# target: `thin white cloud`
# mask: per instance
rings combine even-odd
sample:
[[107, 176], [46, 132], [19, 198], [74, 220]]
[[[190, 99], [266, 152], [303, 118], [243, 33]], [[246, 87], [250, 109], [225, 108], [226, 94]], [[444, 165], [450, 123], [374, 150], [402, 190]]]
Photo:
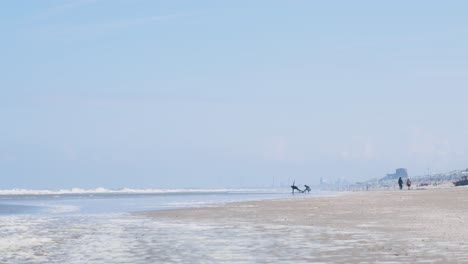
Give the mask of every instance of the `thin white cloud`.
[[267, 137], [263, 143], [261, 155], [263, 159], [271, 161], [292, 162], [303, 162], [311, 158], [299, 145], [298, 142], [285, 137], [279, 136], [275, 137]]
[[174, 14], [172, 15], [166, 15], [142, 17], [108, 21], [79, 24], [65, 24], [43, 25], [33, 29], [32, 33], [43, 39], [60, 39], [75, 40], [85, 38], [92, 38], [111, 33], [118, 32], [136, 27], [147, 26], [154, 24], [161, 23], [181, 17], [186, 16], [182, 14]]
[[376, 158], [377, 157], [376, 146], [370, 141], [366, 141], [362, 142], [354, 142], [347, 148], [341, 151], [340, 154], [341, 159], [346, 160], [371, 160]]
[[53, 6], [51, 6], [47, 8], [42, 10], [33, 17], [35, 19], [46, 19], [63, 13], [69, 11], [88, 5], [96, 3], [99, 0], [72, 0], [64, 3]]
[[411, 136], [410, 141], [408, 145], [408, 151], [409, 155], [426, 160], [429, 159], [442, 159], [448, 157], [452, 152], [452, 147], [448, 139], [441, 135], [437, 135], [428, 130], [420, 129], [414, 129]]
[[86, 30], [91, 30], [89, 29], [98, 30], [106, 30], [121, 29], [134, 26], [148, 25], [149, 24], [171, 20], [183, 16], [179, 14], [175, 14], [173, 15], [167, 15], [153, 16], [129, 19], [113, 21], [101, 23], [91, 24], [79, 26], [77, 27]]

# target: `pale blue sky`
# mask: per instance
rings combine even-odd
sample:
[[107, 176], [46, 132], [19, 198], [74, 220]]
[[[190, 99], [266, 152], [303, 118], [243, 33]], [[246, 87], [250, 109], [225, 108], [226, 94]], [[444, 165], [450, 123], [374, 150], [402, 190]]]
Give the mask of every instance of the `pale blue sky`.
[[301, 183], [317, 183], [320, 177], [331, 179], [343, 177], [351, 181], [380, 177], [399, 167], [407, 167], [411, 176], [468, 167], [468, 126], [465, 116], [468, 112], [468, 2], [462, 1], [241, 1], [56, 0], [0, 2], [0, 72], [0, 188], [136, 187], [140, 188], [181, 187], [238, 187], [271, 184], [273, 177], [279, 180], [295, 179]]

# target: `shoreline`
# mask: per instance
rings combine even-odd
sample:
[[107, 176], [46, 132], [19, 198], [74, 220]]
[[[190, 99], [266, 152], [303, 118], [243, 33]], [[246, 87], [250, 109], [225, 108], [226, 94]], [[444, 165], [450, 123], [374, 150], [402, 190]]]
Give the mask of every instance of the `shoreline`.
[[[233, 255], [238, 262], [256, 262], [265, 259], [272, 261], [291, 261], [339, 263], [376, 262], [422, 262], [436, 263], [468, 261], [468, 245], [464, 241], [468, 234], [463, 224], [468, 220], [468, 188], [458, 187], [415, 190], [377, 191], [354, 192], [322, 197], [308, 197], [240, 202], [197, 208], [187, 208], [165, 211], [158, 211], [137, 213], [156, 221], [171, 222], [183, 231], [185, 225], [193, 225], [210, 227], [202, 232], [193, 232], [194, 236], [209, 237], [222, 243], [239, 245], [243, 254]], [[255, 250], [241, 244], [249, 244], [252, 240], [256, 241]], [[285, 254], [275, 254], [286, 249]], [[221, 248], [222, 253], [227, 249]]]

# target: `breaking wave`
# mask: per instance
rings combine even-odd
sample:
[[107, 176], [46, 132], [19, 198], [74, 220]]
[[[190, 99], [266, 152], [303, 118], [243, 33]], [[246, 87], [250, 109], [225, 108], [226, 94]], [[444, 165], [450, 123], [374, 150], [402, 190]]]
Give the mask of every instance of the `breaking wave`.
[[30, 189], [6, 189], [0, 190], [0, 195], [55, 195], [78, 194], [171, 194], [184, 193], [188, 194], [193, 193], [193, 194], [202, 193], [221, 193], [219, 194], [228, 193], [247, 193], [245, 194], [254, 193], [281, 193], [285, 190], [271, 189], [133, 189], [129, 188], [115, 189], [98, 188], [92, 189], [70, 188], [72, 189], [45, 190], [47, 189], [38, 190]]

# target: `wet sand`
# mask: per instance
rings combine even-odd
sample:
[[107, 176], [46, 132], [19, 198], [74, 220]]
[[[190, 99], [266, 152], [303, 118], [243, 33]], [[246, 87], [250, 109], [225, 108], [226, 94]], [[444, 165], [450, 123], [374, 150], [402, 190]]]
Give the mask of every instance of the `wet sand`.
[[[174, 252], [183, 252], [175, 258], [168, 257], [166, 261], [203, 260], [207, 262], [250, 263], [294, 262], [299, 263], [468, 263], [468, 229], [465, 223], [468, 219], [468, 188], [459, 187], [426, 190], [378, 191], [351, 193], [330, 197], [309, 197], [301, 194], [292, 199], [272, 200], [235, 203], [208, 207], [167, 211], [146, 212], [143, 216], [150, 217], [153, 221], [172, 223], [171, 240], [179, 242], [179, 248]], [[177, 239], [184, 239], [183, 244]]]

